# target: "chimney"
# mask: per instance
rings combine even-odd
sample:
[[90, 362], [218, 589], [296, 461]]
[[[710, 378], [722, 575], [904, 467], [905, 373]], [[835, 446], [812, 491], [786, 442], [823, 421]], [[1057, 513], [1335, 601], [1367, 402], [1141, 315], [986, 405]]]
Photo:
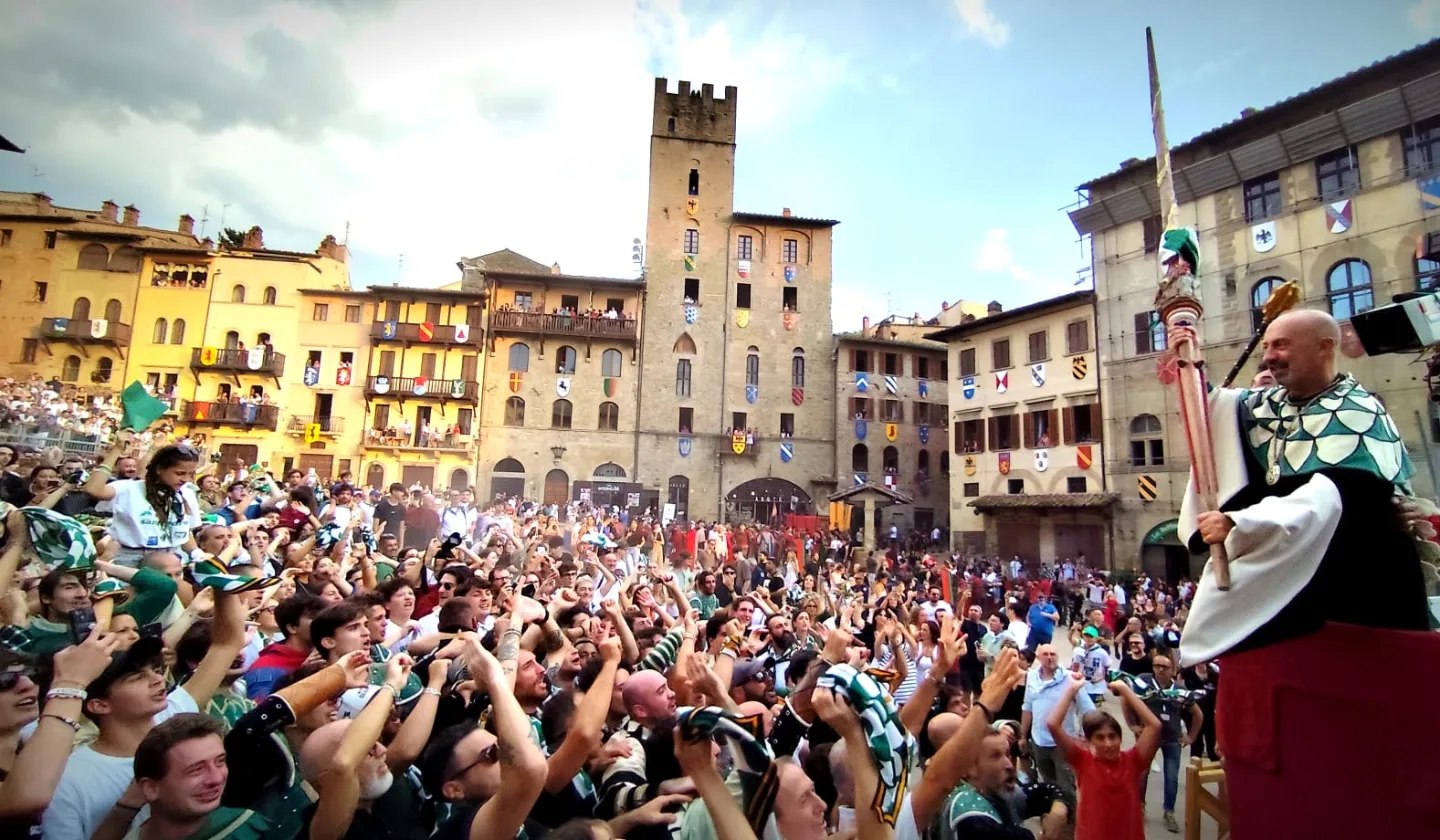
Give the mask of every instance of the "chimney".
[[181, 234], [193, 236], [194, 232], [194, 218], [188, 214], [184, 214], [179, 217], [177, 229]]
[[869, 316], [864, 316], [862, 319], [862, 334], [868, 334], [870, 329], [871, 320]]
[[782, 216], [787, 218], [792, 216], [792, 212], [790, 208], [786, 207], [782, 209]]
[[100, 210], [100, 219], [107, 222], [118, 223], [118, 214], [119, 208], [118, 204], [111, 200], [107, 200], [102, 203]]
[[50, 196], [43, 192], [39, 192], [33, 194], [37, 208], [40, 212], [49, 213], [52, 209], [53, 202]]
[[133, 204], [125, 206], [122, 221], [124, 225], [132, 227], [138, 226], [140, 217], [140, 212]]
[[554, 262], [550, 268], [550, 273], [557, 276], [562, 274], [561, 266], [558, 262]]
[[987, 306], [987, 315], [995, 315], [1003, 312], [1003, 306], [997, 301], [991, 301]]
[[1242, 119], [1250, 117], [1257, 113], [1257, 109], [1253, 107], [1247, 107], [1241, 110], [1240, 115]]
[[253, 226], [245, 233], [242, 244], [242, 248], [253, 250], [264, 250], [263, 230], [258, 226]]
[[941, 308], [942, 313], [946, 311], [950, 308], [948, 301], [942, 301]]
[[321, 242], [316, 251], [317, 255], [335, 260], [341, 262], [347, 262], [348, 258], [348, 250], [346, 246], [338, 243], [333, 235], [327, 235]]

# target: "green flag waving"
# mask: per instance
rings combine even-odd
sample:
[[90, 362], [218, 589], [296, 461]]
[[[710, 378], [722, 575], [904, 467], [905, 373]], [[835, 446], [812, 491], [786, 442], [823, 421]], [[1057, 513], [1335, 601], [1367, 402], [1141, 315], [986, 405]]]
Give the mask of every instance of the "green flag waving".
[[121, 403], [123, 411], [121, 429], [129, 429], [139, 432], [145, 430], [166, 412], [168, 407], [165, 403], [151, 395], [137, 379], [122, 392]]

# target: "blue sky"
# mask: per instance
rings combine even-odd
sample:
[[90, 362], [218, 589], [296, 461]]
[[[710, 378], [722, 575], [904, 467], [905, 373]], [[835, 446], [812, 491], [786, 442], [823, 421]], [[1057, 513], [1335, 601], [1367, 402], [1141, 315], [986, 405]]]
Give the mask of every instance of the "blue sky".
[[507, 247], [575, 273], [630, 275], [629, 241], [644, 232], [651, 76], [740, 86], [737, 208], [836, 218], [835, 326], [854, 330], [862, 315], [936, 313], [942, 300], [998, 300], [1011, 307], [1071, 289], [1086, 258], [1061, 208], [1075, 203], [1075, 185], [1150, 152], [1143, 27], [1156, 26], [1171, 139], [1176, 142], [1440, 34], [1440, 0], [1208, 2], [1181, 21], [1171, 7], [1135, 1], [939, 0], [736, 3], [677, 0], [540, 0], [525, 4], [439, 0], [344, 0], [115, 4], [106, 0], [20, 6], [0, 32], [1, 132], [31, 151], [0, 157], [0, 189], [47, 190], [60, 203], [94, 208], [106, 197], [141, 207], [144, 223], [169, 227], [182, 212], [234, 227], [260, 224], [273, 247], [305, 251], [349, 226], [353, 282], [436, 285], [456, 279], [455, 259]]

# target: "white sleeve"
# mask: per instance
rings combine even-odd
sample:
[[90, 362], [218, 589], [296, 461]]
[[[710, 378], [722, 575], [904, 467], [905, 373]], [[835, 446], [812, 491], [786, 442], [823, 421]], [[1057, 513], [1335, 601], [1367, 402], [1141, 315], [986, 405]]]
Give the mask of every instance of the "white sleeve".
[[1317, 571], [1336, 529], [1343, 505], [1337, 486], [1324, 475], [1316, 474], [1288, 495], [1268, 497], [1251, 506], [1228, 514], [1236, 524], [1224, 543], [1230, 559], [1231, 589], [1223, 593], [1216, 587], [1211, 564], [1207, 563], [1199, 583], [1181, 641], [1181, 660], [1185, 666], [1207, 661], [1229, 650], [1268, 622], [1303, 589]]

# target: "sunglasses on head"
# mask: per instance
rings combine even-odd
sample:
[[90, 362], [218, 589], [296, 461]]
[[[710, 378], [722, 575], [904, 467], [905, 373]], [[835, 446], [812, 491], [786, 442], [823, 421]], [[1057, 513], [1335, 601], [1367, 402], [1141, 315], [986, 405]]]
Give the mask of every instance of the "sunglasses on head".
[[25, 666], [20, 668], [0, 671], [0, 692], [6, 692], [15, 688], [22, 676], [33, 679], [37, 670], [32, 666]]

